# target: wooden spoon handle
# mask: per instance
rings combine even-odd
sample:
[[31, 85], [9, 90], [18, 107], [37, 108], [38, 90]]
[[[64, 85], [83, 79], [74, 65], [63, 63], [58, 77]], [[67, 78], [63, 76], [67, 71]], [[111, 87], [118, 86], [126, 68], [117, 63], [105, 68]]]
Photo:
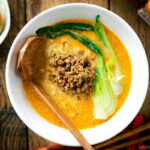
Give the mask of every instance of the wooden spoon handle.
[[42, 98], [45, 102], [52, 110], [62, 122], [65, 126], [67, 128], [68, 128], [73, 135], [75, 137], [85, 150], [94, 150], [94, 149], [88, 142], [80, 132], [72, 123], [69, 119], [65, 114], [57, 105], [47, 93], [37, 82], [33, 81], [30, 82], [33, 84], [31, 84], [35, 90]]

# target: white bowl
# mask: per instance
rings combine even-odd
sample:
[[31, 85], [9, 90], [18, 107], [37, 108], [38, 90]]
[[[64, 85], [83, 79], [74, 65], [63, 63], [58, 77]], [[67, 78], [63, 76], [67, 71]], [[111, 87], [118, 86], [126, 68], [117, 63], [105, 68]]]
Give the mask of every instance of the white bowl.
[[77, 3], [72, 4], [67, 4], [58, 6], [47, 10], [41, 13], [26, 24], [24, 28], [20, 32], [16, 38], [10, 50], [7, 61], [6, 70], [6, 83], [9, 97], [12, 104], [16, 112], [21, 119], [29, 128], [42, 137], [46, 139], [60, 144], [74, 146], [79, 146], [79, 144], [76, 140], [71, 134], [68, 130], [58, 127], [48, 122], [39, 116], [30, 105], [28, 101], [25, 96], [22, 85], [22, 80], [20, 76], [16, 72], [16, 65], [17, 55], [19, 50], [28, 37], [35, 35], [35, 31], [39, 28], [45, 26], [50, 25], [54, 23], [65, 19], [76, 18], [81, 18], [93, 20], [98, 13], [101, 17], [101, 21], [107, 26], [114, 32], [115, 32], [124, 44], [129, 54], [131, 60], [132, 66], [132, 72], [133, 76], [132, 78], [131, 89], [127, 98], [125, 102], [119, 111], [109, 120], [103, 124], [90, 129], [82, 130], [81, 131], [90, 144], [94, 144], [105, 141], [114, 136], [120, 132], [126, 127], [130, 124], [130, 123], [135, 117], [139, 111], [144, 101], [146, 94], [148, 86], [148, 79], [149, 75], [148, 64], [144, 49], [138, 37], [131, 27], [122, 19], [118, 16], [112, 12], [104, 8], [93, 5]]
[[10, 27], [10, 12], [7, 0], [0, 0], [0, 13], [2, 16], [3, 29], [1, 34], [0, 35], [0, 44], [3, 42], [7, 35]]

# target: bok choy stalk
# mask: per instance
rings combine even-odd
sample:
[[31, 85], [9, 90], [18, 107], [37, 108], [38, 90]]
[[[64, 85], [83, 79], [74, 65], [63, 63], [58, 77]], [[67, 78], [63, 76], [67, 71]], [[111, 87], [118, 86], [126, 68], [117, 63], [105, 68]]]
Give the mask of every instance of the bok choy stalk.
[[105, 64], [106, 69], [107, 73], [109, 79], [115, 95], [119, 95], [122, 91], [122, 80], [123, 76], [121, 72], [120, 65], [118, 61], [117, 57], [114, 50], [113, 49], [111, 43], [110, 43], [108, 38], [105, 32], [104, 28], [102, 24], [99, 20], [99, 14], [98, 16], [97, 14], [96, 19], [94, 30], [99, 41], [101, 48], [101, 50], [105, 51], [104, 50], [104, 49], [108, 51], [110, 55], [110, 58]]
[[96, 119], [106, 119], [111, 115], [114, 113], [115, 107], [115, 101], [114, 94], [112, 90], [112, 88], [108, 79], [104, 64], [104, 60], [102, 56], [98, 55], [97, 69], [95, 69], [95, 79], [93, 81], [93, 94], [94, 110], [94, 114]]
[[68, 35], [82, 43], [84, 45], [98, 54], [98, 58], [97, 67], [95, 70], [96, 77], [95, 78], [93, 81], [93, 92], [94, 110], [94, 115], [96, 119], [106, 119], [114, 112], [115, 108], [115, 97], [111, 86], [108, 78], [104, 63], [104, 59], [102, 54], [100, 50], [96, 44], [87, 37], [80, 33], [72, 31], [68, 31], [64, 30], [59, 32], [54, 33], [49, 30], [42, 32], [42, 29], [40, 33], [41, 34], [36, 33], [39, 35], [45, 35], [46, 33], [46, 37], [52, 39], [56, 38], [63, 35]]

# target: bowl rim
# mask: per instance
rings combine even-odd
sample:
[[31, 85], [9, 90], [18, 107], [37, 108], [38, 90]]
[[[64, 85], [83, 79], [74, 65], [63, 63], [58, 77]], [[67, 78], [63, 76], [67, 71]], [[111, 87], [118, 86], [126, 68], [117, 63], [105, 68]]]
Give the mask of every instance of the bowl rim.
[[[79, 3], [67, 3], [69, 4], [64, 4], [53, 7], [46, 10], [40, 13], [29, 21], [21, 30], [19, 33], [16, 37], [11, 47], [10, 51], [8, 55], [6, 67], [5, 78], [6, 85], [8, 93], [8, 95], [10, 99], [12, 105], [17, 114], [20, 118], [25, 124], [28, 127], [37, 134], [44, 138], [53, 142], [57, 142], [57, 143], [69, 146], [80, 146], [80, 144], [75, 143], [66, 141], [66, 143], [52, 139], [48, 139], [48, 138], [44, 136], [36, 130], [31, 126], [28, 123], [23, 117], [17, 109], [16, 106], [15, 101], [11, 99], [10, 89], [8, 81], [8, 74], [9, 70], [10, 59], [12, 55], [14, 48], [15, 45], [18, 40], [19, 34], [20, 36], [24, 28], [26, 28], [28, 25], [39, 17], [50, 11], [64, 7], [80, 6], [91, 7], [103, 10], [104, 11], [107, 13], [109, 13], [114, 16], [118, 19], [124, 24], [125, 24], [132, 33], [135, 37], [136, 36], [142, 49], [143, 49], [143, 53], [145, 57], [144, 61], [145, 61], [146, 66], [145, 67], [147, 73], [146, 75], [146, 79], [147, 81], [145, 87], [145, 92], [143, 95], [143, 99], [140, 105], [137, 109], [135, 114], [130, 117], [130, 118], [127, 122], [122, 125], [117, 133], [114, 133], [110, 136], [104, 139], [104, 141], [109, 139], [111, 138], [120, 132], [125, 128], [127, 127], [127, 125], [131, 123], [131, 122], [135, 117], [139, 111], [142, 106], [143, 103], [145, 99], [148, 87], [149, 81], [149, 73], [148, 62], [145, 51], [144, 50], [143, 46], [139, 38], [132, 28], [120, 17], [116, 14], [111, 11], [99, 6], [91, 4]], [[99, 140], [95, 140], [94, 143], [92, 140], [92, 143], [90, 142], [92, 145], [95, 144], [99, 143]], [[82, 132], [84, 130], [81, 130], [81, 134]], [[89, 130], [88, 128], [87, 130]]]

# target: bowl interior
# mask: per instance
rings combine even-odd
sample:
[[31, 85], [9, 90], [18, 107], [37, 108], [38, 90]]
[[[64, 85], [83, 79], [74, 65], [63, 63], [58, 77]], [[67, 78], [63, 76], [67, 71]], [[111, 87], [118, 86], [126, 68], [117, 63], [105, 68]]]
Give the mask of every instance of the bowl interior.
[[8, 57], [6, 69], [6, 83], [9, 97], [14, 108], [17, 113], [24, 123], [31, 129], [36, 133], [48, 140], [61, 144], [65, 145], [78, 146], [79, 144], [69, 131], [58, 127], [51, 124], [39, 116], [31, 107], [28, 101], [25, 97], [22, 85], [22, 79], [18, 75], [15, 70], [16, 66], [17, 55], [19, 50], [28, 37], [35, 35], [35, 31], [40, 27], [46, 26], [65, 19], [79, 18], [88, 19], [94, 20], [96, 15], [99, 14], [101, 17], [101, 21], [114, 32], [118, 35], [128, 51], [131, 60], [132, 66], [132, 72], [133, 76], [132, 78], [131, 89], [127, 98], [124, 104], [120, 110], [110, 120], [103, 124], [93, 128], [80, 131], [83, 133], [83, 134], [91, 144], [95, 144], [106, 140], [114, 136], [124, 129], [134, 118], [136, 116], [142, 105], [145, 97], [148, 85], [148, 65], [146, 56], [142, 45], [139, 39], [135, 33], [128, 24], [119, 17], [113, 13], [103, 8], [93, 5], [75, 3], [77, 4], [69, 4], [63, 5], [49, 9], [43, 12], [30, 21], [20, 32], [16, 38], [12, 46]]

